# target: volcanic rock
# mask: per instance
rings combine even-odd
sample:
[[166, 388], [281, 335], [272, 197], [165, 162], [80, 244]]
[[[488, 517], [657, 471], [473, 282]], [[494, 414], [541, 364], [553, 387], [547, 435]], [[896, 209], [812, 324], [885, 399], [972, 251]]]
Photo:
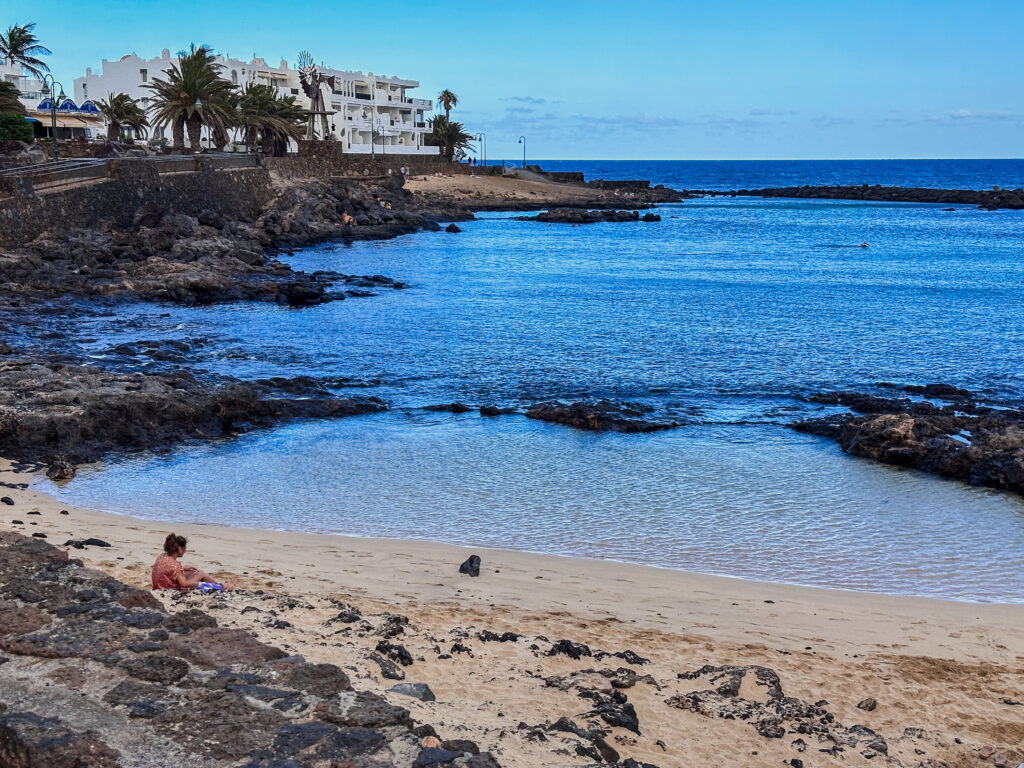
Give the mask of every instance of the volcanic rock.
[[481, 558], [476, 555], [471, 555], [468, 559], [461, 564], [459, 568], [459, 573], [471, 576], [472, 577], [478, 577], [480, 574]]
[[568, 404], [556, 401], [542, 403], [531, 406], [525, 414], [528, 418], [566, 425], [579, 429], [594, 431], [637, 432], [650, 432], [678, 427], [680, 423], [652, 419], [648, 416], [654, 409], [644, 405], [632, 403], [615, 403], [606, 399], [595, 402], [582, 401]]

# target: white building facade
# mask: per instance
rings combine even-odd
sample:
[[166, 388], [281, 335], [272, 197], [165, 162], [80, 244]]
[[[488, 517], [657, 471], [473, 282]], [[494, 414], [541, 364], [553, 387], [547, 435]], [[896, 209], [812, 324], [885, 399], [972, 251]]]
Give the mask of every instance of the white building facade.
[[43, 99], [42, 89], [43, 83], [23, 70], [22, 66], [0, 58], [0, 80], [13, 83], [20, 93], [20, 99], [26, 108], [32, 108]]
[[[431, 132], [427, 121], [433, 105], [430, 100], [410, 97], [408, 93], [420, 84], [416, 81], [394, 77], [339, 70], [321, 66], [322, 73], [335, 78], [333, 90], [322, 85], [330, 126], [330, 138], [340, 142], [344, 152], [359, 154], [385, 153], [427, 155], [438, 155], [438, 147], [426, 145], [425, 139]], [[170, 66], [178, 61], [165, 48], [159, 57], [145, 60], [133, 53], [114, 61], [103, 60], [100, 71], [86, 70], [85, 76], [74, 80], [75, 99], [80, 103], [123, 92], [135, 99], [145, 108], [149, 107], [153, 94], [146, 85], [156, 78], [165, 79]], [[223, 77], [239, 87], [254, 82], [273, 86], [280, 95], [294, 95], [298, 104], [308, 109], [309, 101], [301, 88], [298, 69], [290, 68], [286, 60], [273, 67], [260, 57], [245, 61], [223, 56], [216, 56]], [[320, 123], [317, 119], [316, 128], [320, 139]]]
[[51, 136], [55, 132], [58, 139], [91, 139], [102, 129], [102, 123], [97, 106], [87, 99], [76, 103], [74, 99], [60, 99], [58, 94], [43, 94], [44, 82], [24, 70], [20, 65], [0, 59], [0, 80], [14, 83], [19, 92], [19, 99], [25, 108], [27, 120], [32, 123], [35, 136], [40, 138]]

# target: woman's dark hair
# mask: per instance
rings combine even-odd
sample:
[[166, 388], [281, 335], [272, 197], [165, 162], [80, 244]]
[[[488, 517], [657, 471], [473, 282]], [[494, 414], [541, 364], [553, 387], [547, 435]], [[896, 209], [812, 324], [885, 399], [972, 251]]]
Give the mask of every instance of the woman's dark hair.
[[169, 555], [174, 555], [180, 550], [185, 548], [187, 544], [187, 539], [181, 535], [171, 534], [167, 536], [164, 545], [164, 552]]

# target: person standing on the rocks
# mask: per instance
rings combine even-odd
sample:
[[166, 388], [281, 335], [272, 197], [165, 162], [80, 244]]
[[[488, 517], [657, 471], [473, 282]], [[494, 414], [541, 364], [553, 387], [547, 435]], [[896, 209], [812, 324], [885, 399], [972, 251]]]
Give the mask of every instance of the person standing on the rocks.
[[152, 589], [173, 589], [186, 590], [201, 588], [205, 585], [216, 585], [210, 589], [232, 589], [232, 584], [219, 585], [206, 573], [198, 568], [180, 563], [178, 559], [186, 554], [187, 538], [171, 533], [166, 539], [164, 545], [164, 553], [158, 557], [152, 569]]

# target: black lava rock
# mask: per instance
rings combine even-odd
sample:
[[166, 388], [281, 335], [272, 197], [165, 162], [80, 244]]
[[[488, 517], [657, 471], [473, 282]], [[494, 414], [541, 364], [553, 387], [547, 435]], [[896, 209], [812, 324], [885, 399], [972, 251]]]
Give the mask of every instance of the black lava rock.
[[472, 577], [478, 577], [480, 573], [481, 558], [476, 555], [472, 555], [463, 563], [459, 566], [459, 573], [468, 575]]

